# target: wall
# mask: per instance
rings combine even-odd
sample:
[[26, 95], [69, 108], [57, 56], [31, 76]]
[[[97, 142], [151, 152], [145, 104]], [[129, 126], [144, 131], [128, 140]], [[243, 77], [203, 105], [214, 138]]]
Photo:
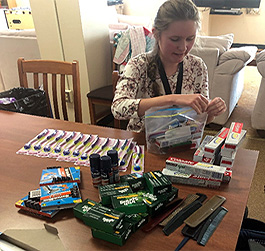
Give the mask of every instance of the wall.
[[[246, 43], [265, 44], [265, 34], [264, 30], [265, 24], [265, 0], [261, 0], [261, 6], [260, 4], [259, 14], [255, 15], [247, 14], [245, 9], [243, 9], [243, 14], [239, 16], [229, 15], [209, 15], [209, 9], [203, 12], [204, 8], [200, 8], [202, 16], [202, 34], [209, 35], [218, 35], [230, 33], [235, 33], [234, 42], [239, 43]], [[159, 7], [166, 0], [124, 0], [124, 14], [143, 16], [145, 15], [154, 18]]]
[[210, 15], [209, 20], [209, 31], [210, 35], [216, 35], [230, 33], [234, 33], [234, 42], [239, 43], [244, 43], [265, 44], [265, 31], [264, 33], [265, 25], [265, 0], [261, 0], [261, 4], [259, 10], [259, 14], [246, 14], [246, 9], [243, 9], [243, 14], [238, 16], [232, 15]]
[[44, 59], [63, 60], [67, 61], [78, 60], [80, 69], [81, 98], [83, 118], [83, 122], [90, 123], [88, 105], [86, 94], [90, 91], [100, 87], [105, 86], [111, 83], [111, 62], [109, 38], [109, 33], [107, 23], [102, 17], [106, 16], [107, 8], [105, 0], [90, 1], [84, 0], [30, 0], [33, 18], [41, 56]]

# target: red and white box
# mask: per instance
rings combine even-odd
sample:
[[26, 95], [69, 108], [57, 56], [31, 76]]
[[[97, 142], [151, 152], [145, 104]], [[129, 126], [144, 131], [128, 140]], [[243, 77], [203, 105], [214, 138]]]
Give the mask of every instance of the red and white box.
[[169, 157], [166, 161], [166, 169], [167, 169], [178, 172], [179, 173], [188, 174], [192, 174], [196, 176], [199, 176], [211, 179], [223, 180], [223, 177], [226, 171], [226, 167], [217, 166], [212, 164], [209, 164], [201, 162], [195, 162], [195, 161], [178, 158], [173, 157]]
[[241, 139], [241, 135], [243, 130], [243, 123], [233, 122], [232, 121], [229, 132], [227, 136], [224, 144], [224, 148], [229, 149], [236, 149]]
[[182, 184], [196, 186], [214, 188], [218, 188], [221, 186], [222, 180], [212, 179], [199, 176], [191, 174], [185, 174], [170, 170], [166, 168], [165, 167], [162, 171], [163, 174], [173, 183], [178, 184]]
[[213, 164], [215, 160], [215, 155], [211, 158], [209, 158], [205, 156], [204, 155], [201, 162], [208, 163], [209, 164]]
[[195, 152], [193, 158], [193, 160], [198, 162], [202, 161], [204, 154], [204, 148], [206, 144], [210, 142], [213, 138], [215, 136], [207, 135], [206, 135], [201, 143]]
[[234, 160], [236, 155], [236, 151], [235, 151], [230, 159], [230, 157], [223, 156], [221, 157], [220, 166], [231, 168], [232, 168], [233, 164], [234, 164]]
[[224, 143], [229, 131], [229, 128], [227, 128], [223, 127], [213, 139], [207, 144], [205, 146], [204, 150], [205, 152], [213, 154], [219, 151]]

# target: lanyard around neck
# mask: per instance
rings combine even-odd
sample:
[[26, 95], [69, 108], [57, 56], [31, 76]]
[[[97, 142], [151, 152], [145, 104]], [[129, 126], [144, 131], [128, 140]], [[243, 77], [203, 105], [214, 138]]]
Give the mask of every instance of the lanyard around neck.
[[[167, 77], [162, 63], [160, 57], [158, 57], [157, 62], [159, 72], [160, 76], [161, 79], [165, 90], [166, 95], [171, 94], [172, 94]], [[183, 79], [183, 62], [182, 62], [180, 63], [179, 64], [179, 69], [177, 81], [177, 85], [176, 89], [175, 94], [181, 94], [182, 83]]]

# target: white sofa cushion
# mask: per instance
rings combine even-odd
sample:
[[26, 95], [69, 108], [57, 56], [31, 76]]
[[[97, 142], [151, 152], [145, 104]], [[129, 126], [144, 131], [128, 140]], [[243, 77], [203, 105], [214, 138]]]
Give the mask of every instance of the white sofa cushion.
[[238, 59], [232, 59], [223, 64], [218, 65], [215, 70], [215, 74], [222, 74], [231, 75], [235, 74], [242, 69], [245, 65], [245, 64], [242, 60]]
[[242, 60], [245, 64], [246, 64], [254, 58], [256, 54], [257, 48], [256, 46], [242, 46], [244, 47], [236, 48], [232, 48], [222, 54], [219, 59], [219, 65], [229, 60], [236, 59]]
[[219, 49], [220, 55], [226, 51], [230, 48], [233, 42], [234, 36], [235, 35], [231, 33], [229, 34], [217, 36], [204, 36], [198, 35], [194, 47], [205, 48], [203, 47], [210, 48], [215, 48]]

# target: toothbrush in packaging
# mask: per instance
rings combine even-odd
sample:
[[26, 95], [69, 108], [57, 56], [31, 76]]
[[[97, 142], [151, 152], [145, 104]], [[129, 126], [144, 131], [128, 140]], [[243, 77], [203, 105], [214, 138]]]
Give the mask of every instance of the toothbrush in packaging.
[[43, 148], [42, 151], [39, 152], [37, 156], [40, 157], [49, 157], [50, 154], [57, 145], [61, 139], [65, 136], [66, 132], [61, 130], [59, 130], [53, 139], [46, 144]]
[[75, 148], [78, 143], [82, 140], [83, 136], [83, 134], [79, 132], [77, 132], [74, 136], [69, 142], [61, 152], [61, 153], [57, 158], [56, 160], [59, 161], [68, 161], [70, 155], [71, 155]]
[[49, 130], [50, 129], [44, 129], [44, 130], [28, 142], [19, 150], [15, 153], [20, 154], [27, 154], [30, 149], [36, 144], [37, 144], [37, 142], [41, 140], [48, 134]]
[[137, 173], [142, 175], [144, 171], [144, 145], [137, 145], [133, 148], [132, 161], [131, 173]]

